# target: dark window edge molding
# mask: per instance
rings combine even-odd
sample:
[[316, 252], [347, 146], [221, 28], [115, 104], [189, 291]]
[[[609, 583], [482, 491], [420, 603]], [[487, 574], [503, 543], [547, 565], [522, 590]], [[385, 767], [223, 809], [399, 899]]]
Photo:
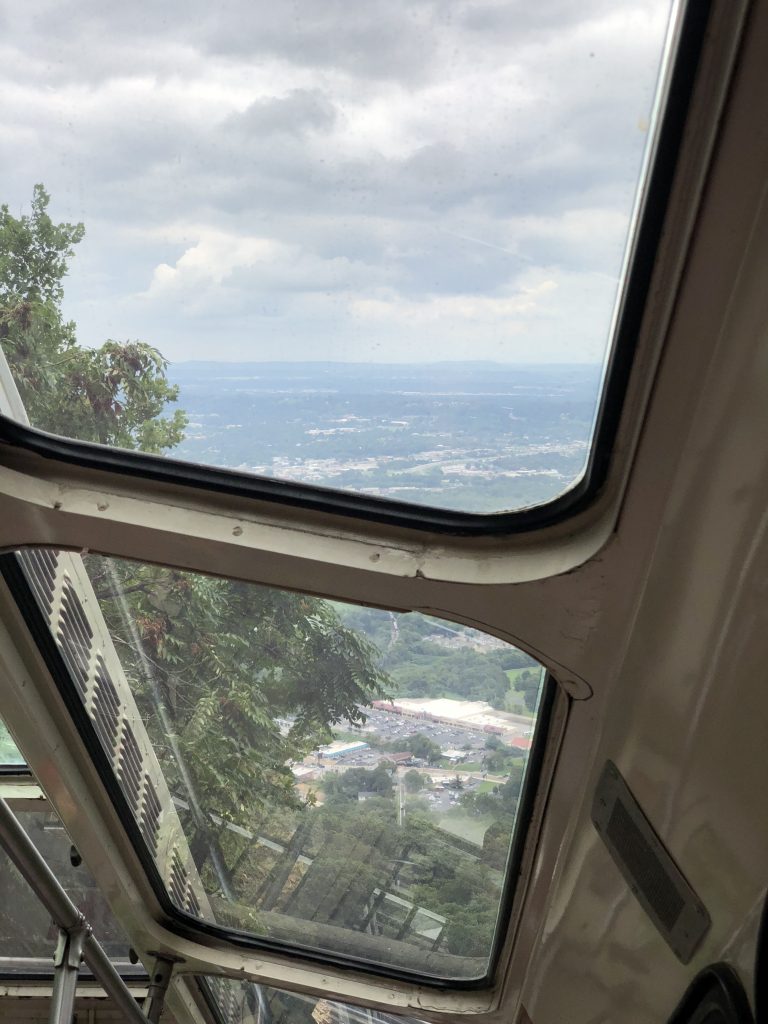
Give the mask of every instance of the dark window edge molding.
[[25, 763], [16, 765], [12, 764], [4, 764], [0, 765], [0, 781], [9, 781], [18, 778], [26, 783], [33, 778], [32, 773], [27, 764]]
[[[7, 969], [7, 964], [14, 961], [9, 957], [0, 957], [0, 983], [7, 985], [41, 984], [47, 982], [53, 983], [55, 976], [53, 964], [53, 955], [50, 956], [50, 963], [41, 959], [39, 967], [31, 968], [24, 963], [24, 969], [16, 971]], [[133, 965], [127, 961], [112, 959], [112, 964], [125, 982], [130, 986], [134, 985], [144, 987], [149, 984], [149, 976], [141, 965]], [[83, 994], [88, 994], [87, 988], [100, 988], [100, 984], [86, 964], [82, 964], [79, 969], [78, 982], [78, 995], [80, 995], [80, 985], [88, 986]]]
[[[710, 1019], [729, 1024], [753, 1024], [754, 1020], [748, 999], [738, 974], [730, 965], [724, 962], [719, 962], [708, 966], [698, 973], [689, 986], [680, 1002], [669, 1019], [668, 1024], [694, 1024], [699, 1021], [703, 1024]], [[709, 1016], [717, 1011], [721, 1013], [722, 1017]]]
[[756, 944], [754, 975], [754, 989], [755, 1017], [757, 1024], [768, 1024], [768, 897], [766, 897], [763, 905]]
[[499, 536], [519, 534], [552, 526], [587, 509], [595, 502], [608, 477], [626, 393], [678, 161], [686, 121], [711, 8], [711, 0], [688, 2], [680, 26], [678, 46], [670, 76], [667, 101], [660, 123], [632, 252], [603, 391], [599, 399], [589, 459], [583, 476], [567, 492], [547, 503], [516, 511], [489, 513], [461, 512], [264, 477], [62, 438], [24, 425], [0, 415], [0, 443], [50, 459], [95, 470], [170, 484], [425, 532], [458, 536]]

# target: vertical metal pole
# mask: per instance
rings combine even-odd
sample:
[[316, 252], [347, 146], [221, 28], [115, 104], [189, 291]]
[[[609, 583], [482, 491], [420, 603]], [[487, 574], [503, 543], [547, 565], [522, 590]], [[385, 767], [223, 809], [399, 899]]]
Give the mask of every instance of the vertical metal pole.
[[166, 994], [171, 980], [174, 964], [172, 959], [158, 956], [151, 973], [148, 991], [142, 1008], [143, 1012], [150, 1024], [157, 1024], [160, 1020]]
[[76, 989], [85, 940], [90, 931], [82, 915], [80, 922], [72, 928], [59, 930], [58, 941], [54, 958], [54, 975], [49, 1020], [50, 1024], [71, 1024], [73, 1018]]

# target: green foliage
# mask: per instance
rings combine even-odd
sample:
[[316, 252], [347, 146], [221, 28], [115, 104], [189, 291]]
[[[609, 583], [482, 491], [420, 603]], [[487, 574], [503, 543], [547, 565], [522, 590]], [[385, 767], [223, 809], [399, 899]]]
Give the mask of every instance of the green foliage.
[[486, 831], [483, 841], [483, 859], [489, 866], [498, 870], [504, 870], [509, 853], [511, 831], [514, 825], [514, 819], [508, 815], [504, 815], [496, 820]]
[[[330, 727], [339, 721], [364, 722], [363, 707], [390, 688], [388, 673], [402, 694], [483, 699], [501, 708], [510, 685], [505, 671], [533, 665], [521, 652], [442, 646], [433, 636], [446, 628], [422, 615], [393, 617], [384, 611], [337, 609], [322, 600], [168, 569], [89, 556], [84, 560], [171, 791], [190, 805], [182, 812], [192, 851], [207, 889], [247, 927], [254, 927], [260, 910], [365, 930], [377, 890], [393, 892], [447, 918], [440, 948], [464, 956], [488, 954], [497, 912], [501, 880], [495, 868], [502, 863], [519, 797], [523, 770], [515, 767], [497, 793], [462, 794], [462, 814], [494, 818], [481, 861], [477, 847], [436, 827], [425, 804], [409, 800], [405, 821], [398, 824], [392, 778], [385, 766], [328, 774], [322, 782], [326, 803], [321, 807], [299, 801], [289, 764], [330, 738]], [[145, 342], [108, 340], [95, 350], [78, 345], [75, 324], [63, 316], [64, 279], [84, 232], [82, 224], [57, 223], [48, 215], [49, 196], [40, 184], [34, 190], [30, 214], [17, 217], [0, 207], [0, 341], [33, 425], [68, 436], [157, 453], [173, 448], [182, 439], [186, 418], [182, 411], [167, 414], [178, 393], [167, 381], [167, 364], [160, 353]], [[419, 733], [388, 746], [438, 764], [441, 748]], [[403, 779], [410, 794], [420, 792], [425, 779], [412, 770]], [[377, 925], [387, 937], [399, 938], [399, 925], [388, 928], [383, 912]], [[517, 680], [528, 704], [531, 680], [521, 671]], [[375, 793], [377, 798], [358, 803], [359, 792]], [[467, 634], [463, 626], [448, 635]]]
[[449, 698], [486, 701], [496, 708], [504, 710], [509, 692], [508, 670], [520, 671], [526, 668], [535, 678], [538, 674], [534, 661], [526, 654], [513, 648], [484, 650], [468, 646], [445, 646], [436, 639], [465, 638], [470, 644], [475, 634], [465, 626], [447, 627], [443, 622], [417, 613], [399, 615], [374, 609], [340, 607], [339, 613], [346, 624], [365, 633], [381, 651], [381, 666], [391, 678], [397, 695], [403, 697]]
[[536, 711], [540, 694], [541, 684], [541, 669], [526, 669], [518, 673], [514, 683], [514, 688], [523, 694], [526, 707], [532, 714]]
[[508, 680], [504, 672], [493, 658], [486, 654], [470, 649], [458, 649], [445, 648], [427, 641], [422, 641], [416, 649], [410, 649], [402, 661], [395, 663], [393, 657], [385, 658], [383, 663], [397, 686], [399, 695], [413, 697], [449, 697], [466, 700], [483, 700], [495, 707], [502, 708], [508, 688]]
[[[375, 749], [392, 752], [410, 752], [414, 757], [433, 765], [439, 765], [441, 761], [441, 747], [422, 733], [414, 733], [404, 738], [387, 741], [375, 736], [366, 736], [367, 743]], [[388, 686], [391, 686], [391, 677], [385, 673]]]
[[303, 852], [312, 858], [312, 864], [288, 910], [296, 917], [362, 929], [376, 888], [387, 888], [391, 882], [394, 863], [399, 857], [401, 837], [395, 827], [395, 810], [392, 801], [378, 800], [359, 803], [355, 800], [335, 802], [313, 811]]
[[0, 721], [0, 765], [18, 765], [26, 763], [24, 757], [21, 755], [5, 725], [4, 722]]
[[440, 760], [441, 752], [440, 746], [422, 734], [417, 733], [408, 737], [403, 741], [406, 749], [416, 758], [426, 761], [429, 764], [438, 764]]
[[508, 647], [496, 652], [495, 656], [501, 668], [506, 671], [511, 669], [528, 668], [536, 665], [535, 661], [528, 654], [513, 647]]
[[518, 766], [513, 766], [510, 771], [507, 781], [499, 788], [499, 794], [501, 799], [501, 803], [505, 811], [512, 814], [516, 813], [523, 780], [524, 771], [522, 767]]
[[141, 341], [118, 342], [110, 339], [95, 350], [77, 344], [75, 323], [65, 320], [62, 310], [63, 283], [76, 247], [84, 236], [83, 224], [55, 223], [48, 214], [49, 196], [42, 185], [34, 186], [30, 215], [12, 216], [7, 205], [0, 206], [0, 342], [31, 423], [42, 429], [83, 440], [157, 453], [177, 445], [182, 439], [187, 416], [178, 409], [170, 416], [163, 416], [168, 404], [177, 401], [178, 388], [167, 384], [167, 363], [156, 349]]
[[120, 343], [110, 340], [97, 349], [72, 352], [56, 390], [63, 389], [67, 407], [49, 411], [45, 428], [79, 438], [124, 448], [156, 453], [175, 446], [182, 439], [187, 415], [177, 409], [170, 418], [161, 416], [167, 404], [176, 400], [179, 388], [167, 384], [166, 377], [167, 363], [156, 349], [142, 342]]
[[[343, 925], [360, 931], [368, 926], [375, 902], [374, 893], [391, 893], [442, 916], [447, 920], [439, 949], [463, 956], [483, 956], [488, 954], [500, 896], [500, 876], [486, 867], [484, 855], [464, 850], [465, 844], [436, 827], [427, 814], [414, 811], [411, 805], [404, 824], [397, 826], [394, 802], [386, 800], [371, 800], [361, 803], [350, 801], [329, 803], [312, 811], [297, 851], [313, 861], [295, 892], [282, 907], [296, 917]], [[386, 902], [378, 901], [377, 935], [399, 939], [402, 920], [388, 921]]]
[[21, 301], [48, 303], [58, 307], [63, 299], [63, 279], [76, 246], [84, 237], [84, 227], [81, 223], [74, 225], [65, 223], [54, 224], [47, 212], [50, 198], [42, 185], [34, 185], [30, 216], [25, 215], [18, 219], [11, 216], [7, 204], [0, 207], [0, 293], [4, 302], [7, 297], [13, 297]]
[[497, 916], [497, 905], [490, 903], [480, 891], [477, 895], [465, 896], [462, 903], [455, 906], [447, 926], [446, 944], [450, 950], [468, 957], [475, 957], [487, 956], [491, 947]]
[[506, 762], [506, 757], [503, 751], [497, 750], [485, 758], [485, 766], [488, 771], [496, 774], [504, 770]]
[[351, 768], [341, 773], [333, 772], [326, 773], [321, 784], [329, 805], [349, 801], [357, 801], [359, 793], [363, 792], [374, 793], [381, 797], [388, 798], [392, 797], [394, 793], [392, 778], [385, 766], [381, 764], [371, 771], [363, 768]]
[[493, 877], [484, 863], [462, 855], [449, 847], [433, 847], [429, 872], [412, 892], [416, 901], [447, 918], [444, 945], [450, 952], [465, 956], [482, 956], [488, 954], [498, 911], [499, 888], [497, 879]]
[[500, 814], [505, 813], [498, 792], [492, 792], [475, 790], [461, 795], [460, 802], [463, 809], [472, 816], [484, 817], [489, 815], [494, 818], [498, 818]]
[[[87, 556], [86, 563], [145, 720], [169, 780], [179, 793], [191, 788], [207, 810], [248, 827], [266, 805], [297, 805], [289, 762], [303, 756], [328, 738], [329, 726], [342, 719], [364, 721], [360, 707], [382, 693], [383, 677], [374, 665], [374, 651], [366, 639], [343, 627], [328, 602], [258, 586], [157, 567]], [[173, 736], [157, 715], [158, 703], [166, 710]], [[279, 721], [291, 719], [290, 728], [281, 731]]]

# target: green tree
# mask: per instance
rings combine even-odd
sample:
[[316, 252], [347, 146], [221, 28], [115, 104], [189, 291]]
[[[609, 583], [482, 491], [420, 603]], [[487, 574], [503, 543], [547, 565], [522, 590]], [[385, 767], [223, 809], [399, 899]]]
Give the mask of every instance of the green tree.
[[376, 889], [384, 890], [390, 888], [396, 861], [400, 856], [401, 838], [395, 825], [394, 808], [391, 802], [380, 800], [359, 803], [355, 800], [345, 804], [329, 804], [313, 812], [310, 838], [304, 849], [313, 861], [301, 886], [285, 909], [296, 917], [360, 929], [364, 927]]
[[504, 814], [491, 824], [486, 831], [483, 840], [483, 859], [489, 867], [502, 871], [505, 867], [509, 852], [510, 844], [510, 839], [514, 825], [514, 817]]
[[[268, 588], [158, 567], [89, 556], [84, 559], [150, 734], [172, 788], [196, 798], [207, 812], [249, 828], [269, 805], [299, 806], [289, 761], [299, 759], [329, 737], [329, 727], [340, 720], [365, 721], [361, 707], [382, 693], [383, 677], [375, 667], [375, 651], [365, 638], [343, 627], [328, 602]], [[385, 770], [367, 774], [385, 779], [391, 793], [391, 780]]]
[[187, 416], [179, 409], [165, 416], [166, 407], [178, 398], [178, 389], [167, 382], [167, 364], [158, 351], [143, 341], [107, 341], [98, 348], [84, 348], [77, 343], [75, 324], [63, 316], [64, 280], [76, 247], [84, 236], [83, 224], [55, 223], [48, 213], [50, 198], [41, 183], [34, 187], [30, 214], [14, 218], [7, 205], [0, 206], [0, 342], [31, 423], [42, 429], [83, 440], [157, 453], [176, 446], [182, 439]]
[[541, 670], [531, 670], [527, 669], [519, 673], [514, 685], [515, 689], [523, 694], [524, 701], [526, 706], [530, 712], [535, 713], [538, 703], [541, 686]]
[[359, 792], [370, 792], [386, 798], [392, 797], [394, 791], [390, 773], [380, 764], [375, 769], [369, 770], [362, 768], [351, 768], [343, 772], [327, 772], [322, 782], [322, 787], [329, 804], [357, 801]]
[[425, 784], [422, 775], [413, 768], [404, 774], [404, 782], [406, 790], [410, 793], [417, 793], [421, 791]]
[[507, 781], [499, 787], [499, 793], [504, 810], [509, 813], [516, 814], [517, 807], [522, 787], [523, 776], [524, 772], [522, 767], [517, 766], [513, 766], [510, 771]]
[[440, 746], [422, 734], [417, 733], [408, 737], [404, 742], [408, 750], [415, 757], [428, 762], [430, 764], [436, 764], [440, 761], [441, 751]]
[[[222, 877], [237, 851], [233, 832], [222, 829], [222, 820], [252, 828], [272, 807], [297, 808], [299, 804], [289, 763], [329, 736], [329, 726], [343, 718], [355, 722], [365, 720], [360, 708], [382, 692], [382, 675], [374, 665], [379, 653], [362, 637], [343, 626], [328, 602], [236, 582], [91, 556], [85, 562], [150, 735], [173, 792], [189, 803], [188, 826], [198, 866], [217, 865], [205, 878], [212, 890], [233, 880]], [[167, 413], [178, 392], [167, 381], [167, 362], [147, 343], [107, 341], [95, 350], [78, 344], [75, 324], [62, 314], [65, 277], [84, 232], [83, 224], [57, 223], [48, 212], [50, 199], [42, 184], [34, 187], [30, 214], [13, 217], [7, 205], [0, 207], [0, 342], [30, 419], [35, 426], [81, 439], [158, 453], [174, 447], [181, 440], [186, 419], [184, 412]]]
[[466, 956], [486, 956], [490, 948], [499, 905], [500, 892], [499, 877], [491, 873], [486, 864], [444, 845], [439, 846], [431, 845], [424, 860], [421, 879], [413, 890], [414, 901], [446, 917], [446, 929], [443, 948], [457, 955]]
[[485, 759], [485, 766], [488, 771], [495, 773], [502, 772], [505, 767], [508, 754], [502, 749], [491, 752]]

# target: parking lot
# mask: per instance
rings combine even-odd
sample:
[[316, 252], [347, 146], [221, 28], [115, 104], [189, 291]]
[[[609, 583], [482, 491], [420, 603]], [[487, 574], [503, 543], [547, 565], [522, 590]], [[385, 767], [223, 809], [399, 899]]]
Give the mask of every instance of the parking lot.
[[[463, 749], [466, 745], [473, 751], [483, 750], [488, 736], [477, 730], [428, 720], [402, 716], [375, 709], [366, 709], [367, 723], [359, 732], [361, 740], [366, 740], [366, 734], [373, 735], [386, 742], [403, 741], [403, 750], [407, 749], [407, 738], [417, 733], [421, 734], [444, 749]], [[341, 728], [352, 731], [353, 727], [348, 723], [341, 723]]]
[[[424, 736], [443, 750], [460, 751], [466, 755], [465, 762], [482, 765], [488, 735], [475, 729], [422, 719], [400, 716], [376, 709], [366, 709], [367, 723], [360, 729], [345, 720], [339, 723], [338, 729], [364, 742], [395, 744], [392, 754], [409, 752], [409, 738], [416, 734]], [[344, 770], [351, 767], [374, 768], [383, 759], [387, 758], [389, 752], [372, 746], [331, 757], [314, 755], [308, 760], [322, 773], [328, 770]], [[468, 774], [460, 761], [453, 766], [435, 767], [420, 762], [417, 766], [420, 771], [431, 776], [436, 783], [442, 783], [458, 774], [463, 777]], [[437, 798], [431, 802], [449, 807], [455, 800], [455, 793], [448, 791], [433, 795]], [[479, 785], [483, 769], [472, 770], [475, 779], [465, 778], [465, 789]], [[407, 770], [414, 765], [404, 765], [401, 770]]]

